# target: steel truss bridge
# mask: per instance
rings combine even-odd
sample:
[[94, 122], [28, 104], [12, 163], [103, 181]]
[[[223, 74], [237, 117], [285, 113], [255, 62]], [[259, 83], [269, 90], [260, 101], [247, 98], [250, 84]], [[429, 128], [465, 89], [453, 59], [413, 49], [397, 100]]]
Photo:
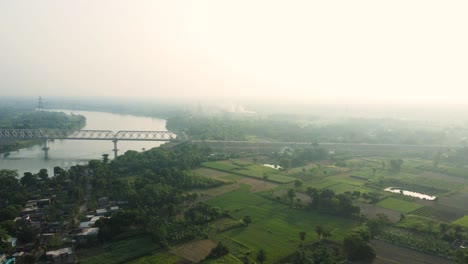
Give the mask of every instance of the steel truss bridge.
[[106, 140], [114, 142], [114, 155], [116, 158], [118, 153], [117, 144], [118, 141], [179, 141], [187, 140], [187, 136], [182, 132], [174, 133], [176, 132], [162, 131], [122, 131], [114, 132], [110, 130], [73, 130], [51, 129], [0, 129], [0, 140], [43, 140], [45, 143], [44, 150], [47, 158], [47, 153], [49, 149], [48, 144], [48, 140]]

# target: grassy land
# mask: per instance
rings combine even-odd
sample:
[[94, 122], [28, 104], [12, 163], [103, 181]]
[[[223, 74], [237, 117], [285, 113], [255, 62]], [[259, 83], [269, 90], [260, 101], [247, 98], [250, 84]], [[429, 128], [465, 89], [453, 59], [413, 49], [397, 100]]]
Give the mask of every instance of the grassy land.
[[[332, 240], [341, 241], [347, 232], [358, 224], [348, 219], [319, 214], [314, 211], [298, 210], [292, 209], [287, 206], [249, 192], [249, 186], [242, 186], [239, 190], [231, 192], [207, 201], [208, 204], [230, 210], [233, 216], [240, 219], [248, 214], [252, 219], [252, 223], [246, 227], [241, 227], [229, 230], [217, 235], [221, 235], [248, 247], [255, 252], [262, 248], [266, 251], [270, 261], [274, 261], [281, 257], [289, 254], [296, 250], [300, 243], [299, 232], [303, 231], [307, 231], [306, 243], [319, 239], [314, 231], [315, 226], [320, 225], [324, 226], [332, 231]], [[216, 237], [211, 238], [216, 240]]]
[[398, 199], [396, 198], [387, 198], [376, 204], [379, 206], [385, 208], [390, 209], [404, 213], [408, 213], [415, 210], [420, 208], [424, 206], [423, 205]]
[[129, 262], [127, 263], [132, 264], [155, 264], [153, 263], [162, 264], [170, 264], [177, 263], [183, 261], [183, 259], [175, 255], [171, 254], [167, 252], [157, 252], [151, 255], [142, 257]]
[[202, 164], [202, 166], [217, 170], [218, 170], [239, 175], [263, 179], [266, 174], [268, 179], [268, 180], [279, 183], [285, 183], [294, 182], [295, 178], [283, 175], [280, 171], [260, 165], [256, 164], [249, 163], [244, 161], [232, 160], [225, 160], [227, 161], [206, 162]]
[[436, 218], [440, 216], [441, 212], [437, 209], [429, 206], [424, 206], [422, 207], [410, 212], [410, 214], [426, 217], [432, 218]]
[[466, 227], [468, 227], [468, 215], [467, 215], [463, 216], [463, 217], [456, 220], [452, 222], [454, 224]]
[[439, 229], [439, 222], [427, 217], [425, 217], [414, 215], [408, 215], [400, 222], [395, 226], [412, 230], [424, 232], [437, 233]]
[[243, 262], [231, 254], [229, 254], [217, 259], [212, 259], [201, 262], [204, 264], [242, 264]]
[[150, 254], [160, 247], [151, 241], [150, 237], [146, 236], [140, 236], [114, 242], [107, 246], [105, 252], [101, 254], [93, 256], [88, 258], [80, 259], [80, 263], [87, 264], [126, 263], [130, 261], [146, 255]]

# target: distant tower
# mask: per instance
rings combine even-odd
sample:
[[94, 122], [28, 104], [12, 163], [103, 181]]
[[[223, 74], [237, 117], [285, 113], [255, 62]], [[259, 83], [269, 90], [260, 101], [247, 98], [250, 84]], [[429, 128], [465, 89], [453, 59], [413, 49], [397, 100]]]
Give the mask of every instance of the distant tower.
[[44, 110], [42, 98], [40, 95], [38, 99], [38, 104], [37, 111], [42, 111]]

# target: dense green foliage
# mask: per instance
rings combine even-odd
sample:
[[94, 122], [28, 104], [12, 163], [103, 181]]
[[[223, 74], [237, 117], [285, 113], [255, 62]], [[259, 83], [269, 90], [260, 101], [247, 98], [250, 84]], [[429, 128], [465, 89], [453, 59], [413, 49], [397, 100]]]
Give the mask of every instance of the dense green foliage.
[[319, 212], [333, 215], [346, 216], [356, 216], [360, 213], [360, 208], [354, 205], [352, 199], [351, 195], [347, 194], [335, 194], [332, 190], [326, 189], [319, 189], [308, 187], [307, 190], [307, 194], [312, 198], [312, 202], [311, 207], [318, 210]]
[[68, 115], [62, 112], [53, 112], [43, 111], [27, 112], [19, 114], [12, 113], [7, 111], [6, 115], [2, 116], [3, 113], [0, 114], [1, 118], [1, 128], [22, 129], [42, 128], [53, 129], [78, 129], [82, 128], [85, 124], [86, 120], [84, 116], [78, 115]]
[[[221, 182], [211, 179], [198, 176], [188, 173], [188, 170], [198, 166], [207, 156], [207, 150], [188, 144], [182, 144], [168, 150], [157, 148], [141, 153], [134, 151], [127, 152], [110, 163], [104, 157], [103, 161], [90, 161], [89, 166], [92, 172], [91, 182], [94, 197], [106, 196], [112, 199], [128, 201], [131, 209], [121, 211], [108, 220], [100, 220], [98, 225], [101, 229], [99, 235], [101, 241], [109, 241], [123, 233], [140, 231], [151, 235], [153, 241], [165, 247], [170, 243], [189, 240], [201, 235], [202, 231], [201, 225], [208, 221], [211, 221], [221, 216], [221, 210], [203, 204], [199, 204], [187, 209], [183, 220], [175, 218], [186, 209], [184, 205], [191, 204], [197, 196], [185, 192], [185, 190], [196, 188], [205, 188], [219, 186]], [[132, 183], [128, 176], [131, 175]]]
[[217, 117], [207, 116], [182, 115], [170, 117], [167, 122], [167, 128], [171, 130], [185, 130], [192, 139], [210, 140], [241, 140], [258, 139], [275, 141], [320, 142], [367, 143], [423, 144], [432, 144], [446, 140], [446, 136], [443, 130], [429, 130], [425, 127], [414, 122], [391, 119], [350, 119], [332, 123], [321, 123], [289, 116], [276, 116], [243, 118], [233, 115], [226, 115]]
[[374, 249], [369, 245], [370, 237], [370, 233], [366, 226], [361, 227], [357, 228], [350, 233], [344, 238], [343, 243], [343, 248], [348, 257], [349, 260], [356, 261], [363, 261], [366, 263], [371, 263], [376, 256]]
[[[10, 108], [0, 108], [0, 128], [7, 129], [35, 129], [39, 128], [50, 129], [80, 129], [85, 126], [86, 120], [84, 116], [78, 115], [68, 115], [62, 112], [35, 111], [21, 110]], [[34, 142], [29, 141], [20, 141], [16, 142], [8, 142], [0, 145], [0, 153], [11, 151], [34, 144]]]

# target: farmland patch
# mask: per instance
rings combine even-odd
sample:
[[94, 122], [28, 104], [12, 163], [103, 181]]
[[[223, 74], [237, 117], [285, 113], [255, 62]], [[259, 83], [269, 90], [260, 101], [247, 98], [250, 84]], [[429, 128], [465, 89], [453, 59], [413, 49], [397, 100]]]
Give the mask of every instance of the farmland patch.
[[195, 241], [176, 246], [170, 252], [178, 256], [188, 260], [192, 262], [197, 263], [204, 259], [211, 251], [215, 246], [216, 248], [216, 243], [208, 239], [203, 240]]
[[468, 227], [468, 215], [466, 215], [452, 222], [454, 224], [466, 227]]
[[394, 198], [387, 198], [376, 204], [381, 207], [386, 208], [404, 213], [408, 213], [417, 209], [421, 207], [423, 207], [424, 206], [413, 202], [410, 202]]

